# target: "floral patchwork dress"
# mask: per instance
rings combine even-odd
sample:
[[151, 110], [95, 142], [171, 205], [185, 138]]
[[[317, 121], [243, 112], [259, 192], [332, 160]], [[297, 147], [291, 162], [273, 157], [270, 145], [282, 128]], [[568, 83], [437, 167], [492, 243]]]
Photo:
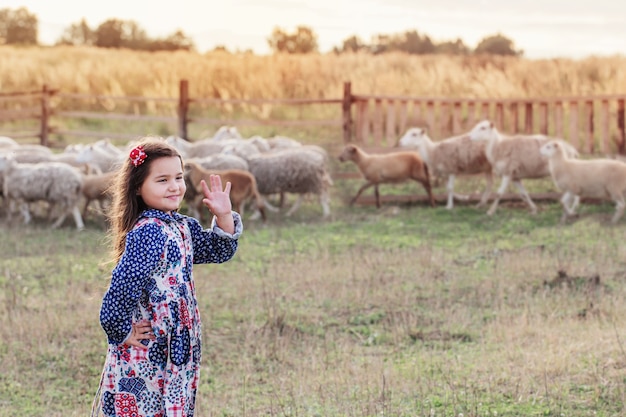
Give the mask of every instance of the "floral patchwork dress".
[[[229, 235], [214, 224], [205, 231], [196, 219], [176, 213], [171, 214], [152, 209], [143, 212], [133, 228], [127, 235], [125, 251], [118, 264], [113, 271], [110, 286], [104, 297], [100, 313], [100, 323], [107, 335], [109, 344], [100, 385], [92, 414], [99, 414], [99, 408], [105, 416], [128, 417], [193, 417], [201, 357], [201, 325], [192, 273], [193, 263], [222, 263], [232, 258], [237, 248], [242, 226], [240, 215], [233, 211], [236, 233]], [[123, 343], [131, 333], [132, 324], [149, 319], [156, 339], [143, 341], [149, 349], [140, 349]]]

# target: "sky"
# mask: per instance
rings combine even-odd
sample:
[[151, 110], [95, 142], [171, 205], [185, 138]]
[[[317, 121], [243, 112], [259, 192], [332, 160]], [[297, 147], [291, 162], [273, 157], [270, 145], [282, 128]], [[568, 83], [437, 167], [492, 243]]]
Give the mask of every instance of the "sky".
[[436, 43], [460, 38], [468, 47], [474, 48], [482, 38], [500, 33], [513, 41], [515, 49], [524, 51], [524, 56], [531, 59], [554, 58], [560, 57], [578, 59], [590, 56], [626, 55], [626, 2], [617, 0], [303, 0], [180, 0], [174, 1], [152, 0], [110, 0], [94, 2], [82, 0], [1, 0], [0, 9], [25, 7], [39, 19], [39, 43], [53, 45], [67, 27], [84, 19], [93, 30], [108, 19], [133, 20], [152, 38], [166, 37], [179, 30], [192, 39], [200, 52], [205, 52], [224, 45], [230, 51], [253, 50], [257, 55], [270, 53], [267, 41], [275, 27], [292, 34], [298, 26], [307, 26], [316, 33], [320, 52], [329, 52], [351, 36], [357, 36], [366, 43], [370, 43], [373, 36], [380, 34], [398, 34], [415, 30], [421, 35], [427, 35]]

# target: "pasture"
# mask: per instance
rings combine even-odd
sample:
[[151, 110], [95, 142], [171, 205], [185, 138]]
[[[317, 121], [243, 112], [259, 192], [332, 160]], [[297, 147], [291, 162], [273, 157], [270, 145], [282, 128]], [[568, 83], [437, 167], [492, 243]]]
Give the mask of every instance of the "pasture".
[[[580, 218], [566, 225], [557, 225], [562, 208], [555, 202], [539, 203], [539, 214], [531, 216], [523, 205], [507, 202], [492, 218], [470, 205], [458, 205], [453, 211], [421, 205], [347, 206], [343, 193], [350, 194], [353, 185], [339, 181], [333, 198], [332, 219], [322, 222], [320, 206], [310, 201], [289, 220], [272, 213], [267, 224], [247, 220], [237, 256], [227, 264], [196, 266], [195, 276], [204, 330], [203, 364], [197, 409], [197, 416], [613, 416], [624, 415], [626, 351], [626, 264], [625, 225], [610, 226], [611, 204], [583, 205]], [[27, 227], [2, 220], [0, 275], [0, 369], [0, 416], [83, 416], [89, 413], [106, 351], [106, 341], [97, 318], [111, 265], [107, 263], [106, 229], [100, 221], [88, 218], [86, 231], [76, 232], [69, 221], [60, 230], [52, 231], [41, 221]], [[383, 185], [382, 194], [394, 191]]]
[[[319, 204], [310, 200], [290, 219], [271, 212], [267, 224], [244, 219], [245, 230], [235, 259], [223, 265], [197, 265], [194, 274], [203, 323], [203, 360], [196, 416], [465, 416], [620, 416], [626, 414], [626, 224], [609, 224], [614, 208], [610, 203], [581, 205], [579, 218], [559, 226], [562, 209], [556, 201], [537, 201], [540, 211], [532, 216], [520, 201], [503, 202], [494, 217], [466, 203], [456, 203], [453, 211], [421, 205], [347, 206], [362, 181], [337, 179], [333, 188], [330, 220], [322, 220]], [[64, 91], [118, 96], [173, 97], [180, 78], [189, 79], [195, 95], [228, 99], [233, 97], [318, 98], [337, 97], [344, 81], [351, 80], [355, 90], [369, 93], [458, 97], [546, 97], [624, 92], [623, 57], [531, 61], [513, 58], [328, 55], [258, 57], [242, 54], [139, 53], [91, 48], [18, 48], [1, 46], [0, 83], [5, 91], [32, 90], [44, 83]], [[0, 209], [0, 416], [88, 416], [106, 353], [106, 340], [97, 316], [110, 274], [105, 221], [91, 213], [82, 232], [75, 231], [70, 220], [53, 232], [41, 218], [28, 226], [6, 220]], [[315, 128], [315, 132], [241, 129], [244, 136], [284, 134], [325, 146], [337, 156], [340, 132]], [[424, 194], [420, 185], [381, 186], [381, 194]], [[554, 190], [549, 180], [523, 182], [531, 194]], [[458, 179], [458, 192], [479, 193], [483, 183]], [[243, 116], [265, 118], [278, 109], [249, 108]], [[119, 110], [115, 102], [100, 98], [89, 109]], [[113, 126], [89, 125], [92, 130], [129, 130], [128, 122]], [[354, 172], [356, 167], [333, 160], [333, 172]], [[145, 128], [145, 133], [170, 134], [167, 126]], [[71, 138], [57, 138], [59, 146], [71, 143]], [[445, 190], [442, 183], [433, 191], [440, 197]]]

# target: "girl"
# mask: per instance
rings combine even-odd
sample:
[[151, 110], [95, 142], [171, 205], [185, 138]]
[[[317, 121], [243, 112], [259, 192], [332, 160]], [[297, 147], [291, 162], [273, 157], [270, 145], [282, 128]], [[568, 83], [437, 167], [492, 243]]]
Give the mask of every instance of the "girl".
[[175, 149], [161, 140], [146, 138], [132, 150], [117, 176], [111, 213], [114, 268], [109, 289], [104, 296], [100, 313], [100, 322], [108, 338], [108, 350], [98, 392], [91, 415], [102, 413], [106, 416], [171, 417], [193, 417], [201, 357], [201, 326], [192, 273], [193, 263], [222, 263], [234, 256], [242, 230], [241, 217], [232, 210], [229, 196], [231, 185], [228, 181], [223, 191], [220, 177], [216, 175], [209, 177], [210, 187], [202, 181], [203, 202], [214, 215], [211, 228], [204, 231], [196, 219], [177, 213], [185, 192], [182, 158]]

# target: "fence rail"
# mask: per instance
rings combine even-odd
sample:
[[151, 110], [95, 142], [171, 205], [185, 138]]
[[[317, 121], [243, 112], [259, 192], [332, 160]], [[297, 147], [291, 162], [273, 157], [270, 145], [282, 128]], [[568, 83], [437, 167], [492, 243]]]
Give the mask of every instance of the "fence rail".
[[[344, 83], [343, 97], [328, 99], [225, 99], [190, 97], [187, 79], [180, 81], [178, 97], [111, 96], [60, 92], [45, 85], [38, 91], [0, 93], [0, 134], [17, 138], [38, 137], [42, 145], [49, 145], [51, 135], [133, 138], [138, 135], [127, 133], [106, 133], [101, 130], [69, 129], [55, 126], [56, 120], [115, 120], [173, 124], [178, 136], [190, 139], [189, 128], [191, 124], [250, 126], [271, 126], [313, 127], [326, 126], [337, 129], [337, 136], [342, 137], [344, 142], [356, 142], [367, 147], [390, 147], [411, 126], [427, 127], [434, 140], [461, 134], [483, 119], [493, 120], [501, 131], [508, 133], [544, 133], [564, 138], [586, 154], [626, 154], [625, 111], [626, 94], [590, 96], [524, 98], [488, 98], [482, 99], [367, 95], [353, 94], [350, 82]], [[278, 118], [265, 115], [261, 117], [206, 117], [200, 106], [229, 107], [260, 107], [262, 112], [278, 105], [289, 107], [319, 105], [336, 107], [336, 118], [312, 119], [302, 117]], [[30, 131], [10, 129], [5, 125], [21, 120], [38, 120], [40, 125]], [[86, 100], [99, 103], [107, 111], [87, 111], [79, 106], [73, 107], [68, 102]], [[124, 113], [114, 112], [116, 102], [127, 102], [133, 111]], [[160, 114], [154, 109], [158, 106], [167, 106], [169, 114]], [[140, 105], [151, 110], [143, 114]]]

